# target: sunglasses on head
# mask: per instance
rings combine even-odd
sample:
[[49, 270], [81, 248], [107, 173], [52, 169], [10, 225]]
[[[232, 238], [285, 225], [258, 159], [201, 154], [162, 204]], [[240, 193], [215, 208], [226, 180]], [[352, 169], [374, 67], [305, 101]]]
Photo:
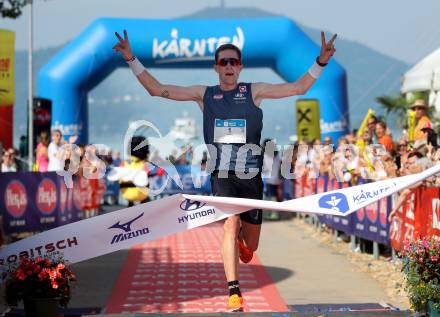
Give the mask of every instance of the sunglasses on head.
[[217, 65], [222, 66], [227, 66], [227, 64], [230, 64], [232, 66], [236, 66], [241, 65], [241, 61], [239, 59], [235, 58], [223, 58], [219, 60], [218, 59]]

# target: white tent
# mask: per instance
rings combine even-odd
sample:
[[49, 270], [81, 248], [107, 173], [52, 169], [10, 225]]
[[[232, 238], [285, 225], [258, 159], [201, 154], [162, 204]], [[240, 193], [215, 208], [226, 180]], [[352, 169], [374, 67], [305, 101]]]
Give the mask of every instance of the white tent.
[[439, 105], [440, 107], [440, 47], [419, 62], [404, 74], [401, 92], [405, 93], [417, 91], [430, 91], [430, 105], [435, 104], [438, 111], [440, 110]]

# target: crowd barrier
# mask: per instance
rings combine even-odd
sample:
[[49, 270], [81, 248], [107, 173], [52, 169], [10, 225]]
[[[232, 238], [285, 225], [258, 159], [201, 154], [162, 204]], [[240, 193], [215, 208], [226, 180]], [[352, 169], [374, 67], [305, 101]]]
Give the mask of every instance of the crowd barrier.
[[[413, 238], [429, 236], [436, 236], [440, 237], [440, 188], [428, 188], [421, 186], [412, 190], [391, 224], [388, 220], [388, 216], [391, 212], [394, 201], [397, 195], [382, 199], [365, 207], [346, 217], [342, 217], [327, 215], [318, 216], [319, 221], [334, 229], [345, 233], [348, 235], [354, 235], [363, 239], [387, 245], [391, 245], [395, 250], [401, 250], [405, 241]], [[334, 179], [330, 181], [326, 176], [321, 176], [315, 179], [304, 176], [296, 179], [292, 182], [289, 180], [284, 183], [284, 198], [287, 199], [302, 197], [316, 193], [321, 193], [350, 186], [344, 182], [338, 182]], [[362, 193], [361, 196], [354, 198], [360, 200], [365, 199], [371, 193]], [[359, 179], [357, 184], [362, 184], [367, 181]]]
[[405, 242], [406, 241], [421, 237], [430, 237], [434, 236], [440, 239], [440, 188], [426, 188], [422, 186], [412, 190], [403, 204], [397, 211], [396, 216], [391, 224], [390, 233], [391, 246], [397, 250], [402, 250]]
[[[63, 178], [53, 172], [39, 173], [18, 172], [1, 174], [0, 179], [0, 210], [3, 220], [3, 229], [6, 234], [33, 231], [43, 231], [84, 218], [84, 211], [98, 208], [103, 197], [107, 194], [116, 194], [118, 190], [117, 184], [108, 182], [104, 179], [87, 179], [80, 177], [74, 177], [74, 185], [72, 189], [66, 188]], [[440, 188], [430, 188], [420, 187], [411, 191], [406, 201], [399, 210], [391, 226], [388, 220], [388, 216], [392, 208], [392, 197], [385, 198], [377, 202], [367, 206], [346, 217], [330, 216], [319, 216], [319, 221], [337, 230], [368, 240], [391, 246], [397, 250], [401, 250], [405, 240], [423, 236], [440, 236]], [[162, 189], [161, 195], [171, 195], [176, 193], [207, 194], [211, 192], [209, 175], [202, 175], [199, 170], [194, 170], [195, 166], [185, 165], [175, 165], [176, 169], [182, 182], [183, 190], [167, 176], [154, 176], [150, 178], [150, 188], [154, 190]], [[283, 185], [283, 198], [287, 200], [341, 188], [350, 185], [323, 177], [315, 179], [310, 179], [304, 176], [293, 181], [286, 180]], [[357, 199], [364, 199], [361, 194]], [[366, 182], [359, 179], [359, 183]]]
[[[12, 172], [10, 173], [2, 173], [0, 179], [0, 212], [3, 222], [3, 229], [6, 234], [26, 232], [44, 231], [85, 218], [85, 211], [98, 209], [102, 200], [107, 196], [119, 197], [119, 182], [110, 182], [107, 178], [97, 179], [88, 179], [81, 177], [74, 177], [74, 184], [72, 189], [66, 188], [63, 178], [53, 172], [36, 173], [32, 172]], [[189, 165], [175, 165], [176, 169], [182, 182], [183, 190], [167, 176], [152, 176], [149, 180], [151, 189], [156, 190], [163, 189], [160, 195], [170, 195], [183, 192], [193, 194], [207, 194], [211, 192], [209, 175], [204, 177], [197, 168]], [[195, 177], [193, 182], [193, 173]]]
[[40, 231], [47, 230], [82, 219], [84, 216], [84, 210], [98, 209], [101, 200], [106, 190], [106, 185], [104, 180], [99, 179], [87, 179], [80, 177], [74, 177], [74, 183], [73, 188], [67, 188], [64, 182], [64, 178], [53, 172], [36, 173], [32, 172], [14, 172], [12, 173], [2, 173], [0, 179], [0, 201], [0, 211], [2, 216], [4, 232], [8, 234], [13, 233]]

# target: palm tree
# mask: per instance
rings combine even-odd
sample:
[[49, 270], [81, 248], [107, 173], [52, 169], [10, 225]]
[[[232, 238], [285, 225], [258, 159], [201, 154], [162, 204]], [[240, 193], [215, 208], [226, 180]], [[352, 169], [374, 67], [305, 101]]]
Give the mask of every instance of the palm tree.
[[378, 102], [380, 106], [384, 109], [387, 115], [392, 114], [396, 114], [397, 118], [397, 126], [402, 129], [406, 124], [407, 110], [409, 109], [410, 103], [402, 96], [400, 95], [395, 97], [391, 96], [380, 96], [376, 98], [376, 102]]
[[[427, 100], [427, 92], [411, 92], [411, 98], [407, 99], [403, 95], [393, 96], [380, 96], [376, 98], [376, 102], [384, 109], [387, 115], [392, 114], [396, 114], [397, 118], [397, 126], [400, 128], [406, 128], [407, 122], [407, 111], [416, 99], [422, 99]], [[434, 107], [429, 107], [428, 111], [428, 115], [433, 125], [434, 129], [437, 128], [437, 132], [440, 132], [440, 116], [435, 114], [435, 110]]]
[[8, 18], [15, 19], [19, 17], [22, 13], [22, 10], [25, 5], [30, 1], [28, 0], [0, 0], [0, 13], [2, 18]]

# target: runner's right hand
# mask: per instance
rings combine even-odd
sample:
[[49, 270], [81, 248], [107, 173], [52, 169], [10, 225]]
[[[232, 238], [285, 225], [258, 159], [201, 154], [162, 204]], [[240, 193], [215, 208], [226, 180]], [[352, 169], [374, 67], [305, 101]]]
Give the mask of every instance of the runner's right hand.
[[130, 45], [127, 32], [128, 31], [124, 30], [124, 38], [122, 38], [116, 31], [115, 34], [119, 41], [113, 48], [116, 52], [120, 52], [126, 60], [130, 60], [133, 56]]

